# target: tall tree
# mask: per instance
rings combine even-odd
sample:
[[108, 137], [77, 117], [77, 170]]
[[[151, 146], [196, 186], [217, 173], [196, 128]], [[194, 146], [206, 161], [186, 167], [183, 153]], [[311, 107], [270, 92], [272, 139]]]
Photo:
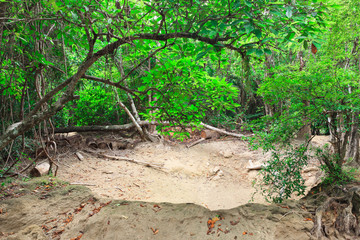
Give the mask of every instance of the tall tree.
[[[44, 74], [45, 69], [50, 75], [50, 69], [54, 69], [61, 73], [57, 78], [62, 80], [51, 82], [51, 88], [47, 89], [36, 103], [31, 104], [30, 111], [17, 123], [10, 126], [0, 137], [0, 151], [14, 139], [44, 120], [48, 119], [62, 109], [66, 103], [79, 98], [73, 94], [80, 79], [97, 79], [86, 77], [92, 66], [103, 57], [114, 53], [120, 46], [127, 46], [133, 48], [140, 48], [145, 45], [152, 46], [149, 50], [149, 55], [158, 52], [153, 49], [160, 49], [175, 45], [178, 39], [189, 39], [203, 43], [203, 51], [196, 56], [197, 61], [210, 50], [230, 49], [239, 53], [244, 59], [253, 54], [260, 56], [268, 52], [275, 42], [289, 41], [294, 38], [296, 32], [300, 32], [304, 38], [315, 32], [317, 23], [322, 21], [321, 16], [324, 10], [325, 4], [305, 1], [272, 2], [267, 0], [247, 1], [236, 0], [232, 1], [127, 1], [74, 1], [70, 0], [60, 1], [53, 0], [47, 1], [23, 1], [17, 0], [7, 3], [5, 18], [2, 18], [2, 41], [7, 41], [18, 57], [1, 48], [2, 69], [17, 69], [16, 74]], [[60, 59], [55, 59], [43, 52], [45, 47], [53, 52], [58, 44], [61, 48], [84, 54], [77, 67], [69, 67], [64, 60], [59, 69], [56, 63]], [[132, 94], [145, 92], [127, 88], [122, 84], [125, 78], [115, 83], [103, 78], [102, 82], [112, 85]], [[11, 79], [3, 77], [1, 83], [3, 87], [11, 86]], [[47, 30], [39, 32], [27, 23], [34, 23], [38, 28]], [[40, 41], [43, 45], [41, 49], [35, 47]], [[162, 46], [156, 48], [158, 41]], [[24, 55], [26, 60], [20, 61]], [[5, 89], [4, 93], [9, 94]], [[44, 108], [47, 103], [48, 107]]]

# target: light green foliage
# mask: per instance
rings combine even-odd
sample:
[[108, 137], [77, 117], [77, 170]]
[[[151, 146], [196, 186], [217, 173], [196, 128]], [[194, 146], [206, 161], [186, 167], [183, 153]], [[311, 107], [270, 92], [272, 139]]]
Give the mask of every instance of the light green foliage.
[[[267, 124], [258, 125], [259, 129], [265, 130], [267, 134], [261, 136], [266, 138], [271, 142], [288, 142], [300, 129], [305, 124], [310, 124], [322, 118], [327, 118], [327, 113], [341, 111], [359, 111], [359, 101], [358, 96], [359, 92], [357, 75], [353, 72], [337, 67], [335, 62], [325, 58], [316, 61], [310, 59], [307, 68], [303, 71], [296, 71], [297, 66], [281, 66], [274, 70], [274, 76], [265, 80], [257, 92], [262, 95], [267, 103], [277, 108], [277, 113], [272, 117], [264, 117], [263, 119]], [[350, 85], [352, 88], [352, 92], [347, 91]]]
[[161, 121], [169, 120], [183, 124], [200, 122], [204, 118], [207, 111], [216, 109], [219, 111], [229, 110], [239, 106], [234, 100], [238, 94], [238, 90], [223, 79], [215, 77], [211, 77], [191, 58], [182, 58], [177, 60], [168, 60], [158, 64], [144, 77], [142, 77], [143, 85], [138, 89], [141, 91], [147, 91], [151, 90], [153, 101], [149, 103], [151, 108], [144, 115], [149, 119], [155, 119]]
[[[295, 191], [302, 195], [303, 191], [299, 175], [302, 167], [306, 165], [305, 157], [299, 157], [306, 152], [297, 149], [287, 153], [288, 155], [283, 158], [279, 157], [277, 153], [280, 149], [291, 145], [291, 141], [298, 133], [304, 125], [308, 124], [312, 125], [322, 119], [322, 122], [327, 122], [327, 117], [329, 113], [337, 112], [343, 114], [343, 123], [349, 131], [351, 122], [348, 114], [354, 111], [359, 111], [360, 102], [358, 97], [360, 93], [358, 85], [359, 80], [353, 72], [345, 70], [336, 66], [334, 62], [325, 57], [324, 59], [310, 60], [306, 69], [300, 72], [295, 70], [295, 67], [291, 66], [279, 67], [275, 69], [273, 77], [265, 80], [259, 89], [258, 93], [262, 95], [265, 101], [278, 110], [274, 116], [266, 116], [253, 122], [253, 129], [257, 135], [250, 140], [256, 148], [260, 147], [267, 151], [273, 150], [276, 153], [270, 162], [268, 167], [264, 169], [262, 183], [266, 185], [271, 184], [271, 181], [279, 183], [287, 189], [287, 194], [280, 195], [280, 188], [275, 185], [271, 185], [271, 192], [264, 192], [268, 198], [277, 201], [284, 198], [290, 197], [291, 191]], [[322, 164], [322, 168], [328, 176], [327, 179], [339, 184], [343, 184], [350, 179], [341, 171], [342, 167], [336, 159], [341, 156], [335, 155], [319, 155], [318, 153], [317, 157]], [[274, 168], [280, 174], [273, 175]], [[288, 172], [283, 170], [294, 169], [295, 172]], [[294, 174], [294, 178], [287, 176], [289, 173]], [[350, 85], [352, 88], [352, 93], [348, 91]], [[289, 169], [289, 161], [292, 165]], [[285, 68], [291, 70], [286, 72]], [[271, 196], [275, 194], [276, 198]]]

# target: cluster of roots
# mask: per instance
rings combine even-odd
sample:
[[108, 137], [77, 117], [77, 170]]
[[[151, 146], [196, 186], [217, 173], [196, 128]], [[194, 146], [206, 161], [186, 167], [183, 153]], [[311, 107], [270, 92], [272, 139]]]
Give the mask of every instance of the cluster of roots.
[[318, 192], [306, 200], [315, 201], [314, 204], [318, 206], [314, 213], [314, 226], [311, 233], [318, 239], [360, 239], [360, 227], [359, 223], [360, 213], [360, 186], [350, 185], [352, 186], [340, 187], [333, 187], [324, 191], [320, 191], [321, 187], [316, 188]]

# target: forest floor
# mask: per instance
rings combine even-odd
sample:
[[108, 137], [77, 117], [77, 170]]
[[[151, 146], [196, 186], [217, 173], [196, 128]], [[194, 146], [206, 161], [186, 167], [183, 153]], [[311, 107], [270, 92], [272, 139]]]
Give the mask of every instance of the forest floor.
[[[288, 239], [310, 239], [310, 231], [313, 225], [310, 214], [306, 209], [305, 203], [300, 201], [289, 201], [280, 205], [269, 204], [264, 201], [262, 196], [255, 195], [253, 203], [247, 203], [251, 200], [254, 190], [251, 183], [257, 176], [258, 171], [246, 169], [250, 160], [255, 164], [266, 161], [270, 156], [259, 151], [249, 150], [247, 143], [240, 140], [228, 139], [204, 142], [188, 149], [185, 144], [165, 143], [140, 143], [134, 149], [97, 151], [103, 154], [146, 162], [162, 168], [154, 168], [126, 161], [111, 160], [81, 151], [84, 158], [81, 162], [74, 154], [68, 154], [59, 159], [60, 167], [56, 180], [45, 177], [33, 180], [28, 183], [15, 183], [9, 187], [11, 194], [0, 202], [0, 239], [81, 239], [129, 239]], [[315, 168], [303, 174], [309, 189], [317, 180], [319, 173]], [[327, 137], [316, 137], [313, 141], [313, 145], [322, 145], [327, 141]], [[315, 160], [309, 167], [316, 166]], [[75, 184], [90, 185], [86, 187]]]

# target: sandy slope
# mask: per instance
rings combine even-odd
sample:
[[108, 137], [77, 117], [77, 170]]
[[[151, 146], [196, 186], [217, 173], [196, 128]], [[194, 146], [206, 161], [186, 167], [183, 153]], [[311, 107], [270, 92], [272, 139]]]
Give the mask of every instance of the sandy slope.
[[[213, 211], [201, 206], [193, 204], [182, 204], [117, 201], [112, 201], [94, 198], [93, 194], [84, 187], [76, 186], [63, 187], [49, 192], [33, 191], [34, 187], [24, 184], [21, 191], [28, 191], [27, 195], [17, 198], [0, 201], [0, 207], [3, 211], [0, 215], [0, 239], [19, 240], [72, 239], [79, 237], [83, 240], [95, 240], [102, 239], [106, 240], [161, 239], [167, 240], [188, 239], [226, 239], [279, 240], [284, 239], [289, 240], [293, 239], [299, 240], [310, 239], [310, 231], [313, 225], [311, 221], [304, 221], [311, 215], [303, 210], [302, 203], [289, 202], [282, 205], [275, 205], [247, 204], [233, 209]], [[222, 219], [214, 223], [214, 228], [209, 230], [207, 221], [216, 217]], [[101, 204], [105, 205], [100, 209]]]
[[[254, 163], [260, 163], [265, 161], [269, 158], [269, 154], [265, 155], [260, 151], [250, 151], [246, 142], [239, 140], [223, 141], [219, 140], [203, 143], [187, 149], [185, 145], [172, 145], [161, 143], [156, 144], [150, 143], [142, 143], [132, 150], [107, 151], [106, 154], [126, 157], [151, 163], [163, 164], [165, 171], [158, 170], [129, 162], [110, 160], [95, 157], [85, 153], [86, 159], [80, 162], [75, 156], [62, 160], [62, 166], [58, 174], [58, 178], [71, 182], [87, 183], [96, 186], [88, 186], [92, 191], [102, 197], [125, 200], [135, 200], [155, 202], [190, 203], [201, 205], [212, 210], [232, 208], [250, 202], [254, 190], [251, 183], [257, 175], [257, 171], [248, 171], [246, 167], [250, 160]], [[266, 203], [261, 196], [256, 195], [254, 199], [255, 203]], [[314, 173], [309, 173], [304, 177], [311, 178]]]
[[[107, 155], [123, 156], [151, 163], [163, 164], [165, 171], [159, 171], [155, 169], [127, 162], [102, 159], [85, 154], [86, 160], [81, 162], [74, 158], [67, 159], [58, 174], [58, 178], [71, 182], [77, 182], [94, 184], [97, 186], [89, 186], [91, 190], [103, 197], [118, 199], [179, 203], [195, 203], [213, 209], [225, 209], [235, 207], [249, 202], [253, 191], [251, 183], [257, 172], [248, 172], [245, 168], [249, 160], [265, 160], [265, 156], [261, 152], [249, 151], [245, 143], [241, 141], [217, 141], [197, 145], [191, 148], [187, 148], [183, 145], [172, 146], [162, 144], [142, 143], [133, 150], [127, 150], [112, 152], [108, 150]], [[264, 202], [261, 198], [257, 197], [255, 202]], [[213, 174], [218, 170], [218, 174]]]

